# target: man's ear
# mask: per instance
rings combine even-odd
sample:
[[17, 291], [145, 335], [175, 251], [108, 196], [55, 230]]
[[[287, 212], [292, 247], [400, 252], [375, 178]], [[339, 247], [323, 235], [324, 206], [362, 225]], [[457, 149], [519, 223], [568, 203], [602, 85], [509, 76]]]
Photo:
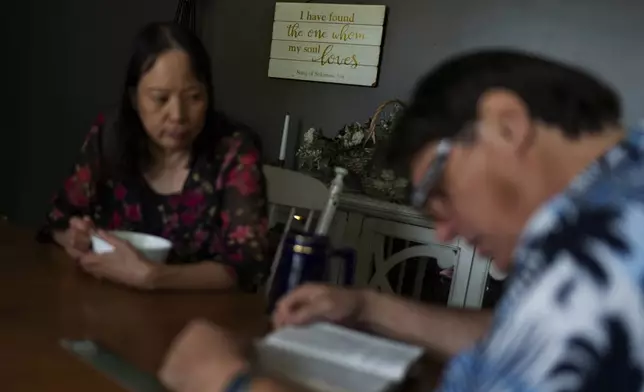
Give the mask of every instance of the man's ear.
[[523, 100], [516, 94], [510, 90], [502, 89], [495, 89], [483, 94], [479, 102], [479, 113], [490, 122], [496, 124], [495, 128], [497, 133], [497, 141], [516, 152], [522, 154], [532, 143], [535, 136], [535, 130], [532, 123], [527, 106]]

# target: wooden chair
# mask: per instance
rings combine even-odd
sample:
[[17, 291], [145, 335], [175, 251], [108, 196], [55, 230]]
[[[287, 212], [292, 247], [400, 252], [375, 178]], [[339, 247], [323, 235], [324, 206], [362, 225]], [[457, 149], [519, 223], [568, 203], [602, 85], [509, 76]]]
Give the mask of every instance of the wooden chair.
[[303, 230], [310, 231], [316, 218], [326, 205], [329, 195], [329, 189], [319, 180], [299, 172], [268, 165], [264, 165], [263, 170], [266, 180], [269, 205], [269, 228], [275, 227], [278, 222], [284, 221], [284, 228], [277, 249], [273, 258], [267, 288], [269, 288], [279, 260], [281, 256], [284, 241], [288, 232], [292, 229], [295, 220], [299, 218], [305, 222]]

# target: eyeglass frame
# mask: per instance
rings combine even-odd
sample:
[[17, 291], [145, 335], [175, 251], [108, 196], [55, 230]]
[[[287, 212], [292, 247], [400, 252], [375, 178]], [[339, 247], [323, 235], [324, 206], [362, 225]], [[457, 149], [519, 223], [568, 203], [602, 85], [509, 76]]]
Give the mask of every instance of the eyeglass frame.
[[435, 156], [420, 181], [418, 185], [413, 187], [410, 199], [412, 207], [419, 209], [423, 209], [430, 197], [432, 191], [440, 181], [443, 176], [448, 158], [455, 144], [454, 140], [465, 141], [472, 141], [477, 128], [475, 122], [465, 127], [457, 133], [454, 139], [445, 138], [440, 140], [436, 148]]
[[435, 157], [423, 176], [418, 185], [413, 187], [412, 193], [410, 198], [412, 207], [418, 209], [422, 209], [426, 204], [430, 196], [432, 189], [434, 189], [442, 177], [444, 172], [448, 157], [453, 148], [453, 144], [451, 140], [443, 139], [437, 145]]

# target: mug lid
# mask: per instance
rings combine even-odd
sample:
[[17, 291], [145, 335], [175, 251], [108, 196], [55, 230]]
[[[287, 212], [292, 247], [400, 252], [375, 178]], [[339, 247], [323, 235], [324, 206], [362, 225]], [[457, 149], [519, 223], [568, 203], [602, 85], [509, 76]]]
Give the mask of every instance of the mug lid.
[[319, 244], [321, 245], [329, 243], [329, 238], [326, 236], [322, 236], [311, 233], [307, 233], [298, 230], [294, 230], [289, 232], [287, 239], [295, 244], [308, 245], [312, 245]]

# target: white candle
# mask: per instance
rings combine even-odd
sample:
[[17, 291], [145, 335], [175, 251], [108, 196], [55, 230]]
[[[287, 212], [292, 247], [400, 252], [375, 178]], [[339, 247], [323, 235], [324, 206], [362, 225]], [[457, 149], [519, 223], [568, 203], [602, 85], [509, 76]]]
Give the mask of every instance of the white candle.
[[279, 160], [281, 161], [285, 161], [286, 155], [286, 151], [290, 121], [290, 115], [287, 113], [285, 118], [282, 136], [280, 149], [279, 156]]

